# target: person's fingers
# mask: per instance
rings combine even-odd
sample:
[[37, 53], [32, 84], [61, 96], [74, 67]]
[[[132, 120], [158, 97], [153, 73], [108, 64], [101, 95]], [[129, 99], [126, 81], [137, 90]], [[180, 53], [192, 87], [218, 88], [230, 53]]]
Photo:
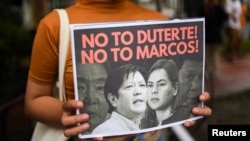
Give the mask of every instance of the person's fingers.
[[198, 107], [194, 107], [192, 110], [192, 112], [194, 115], [209, 116], [213, 113], [212, 112], [211, 108], [210, 108], [205, 105], [203, 108]]
[[[212, 110], [208, 107], [206, 105], [202, 108], [203, 107], [195, 107], [192, 109], [192, 113], [195, 115], [202, 116], [210, 116], [212, 114]], [[199, 100], [203, 102], [205, 102], [209, 100], [211, 98], [209, 93], [207, 92], [202, 93], [199, 97]], [[185, 123], [184, 121], [184, 126], [187, 127], [193, 126], [195, 123], [195, 121], [186, 121]]]
[[210, 98], [210, 94], [207, 92], [202, 93], [199, 97], [199, 100], [203, 102], [208, 101]]
[[184, 121], [184, 126], [187, 127], [193, 126], [195, 123], [195, 121], [186, 121], [185, 123]]
[[78, 123], [84, 123], [88, 121], [89, 119], [89, 115], [85, 113], [77, 115], [73, 115], [69, 116], [65, 113], [64, 113], [61, 119], [62, 125], [65, 126], [74, 126]]
[[84, 113], [83, 114], [75, 115], [76, 109], [79, 108], [83, 107], [83, 103], [79, 101], [71, 100], [66, 102], [65, 102], [62, 107], [63, 111], [61, 119], [61, 122], [63, 126], [73, 126], [71, 125], [75, 126], [78, 123], [82, 123], [87, 122], [89, 118], [88, 114]]
[[103, 141], [103, 137], [97, 137], [92, 140], [96, 141]]
[[72, 100], [68, 100], [70, 101], [65, 102], [62, 107], [63, 111], [70, 111], [75, 110], [79, 108], [82, 108], [83, 107], [83, 103], [80, 101]]
[[80, 125], [65, 129], [64, 131], [64, 135], [67, 137], [70, 137], [75, 136], [83, 132], [88, 130], [90, 126], [88, 123], [82, 123], [84, 124], [80, 124]]
[[[64, 127], [66, 127], [64, 131], [64, 135], [68, 137], [74, 136], [78, 135], [78, 134], [88, 130], [90, 125], [89, 124], [88, 122], [87, 122], [89, 118], [88, 114], [84, 113], [83, 114], [75, 115], [76, 109], [81, 108], [83, 107], [83, 103], [81, 101], [71, 100], [66, 102], [65, 102], [62, 107], [63, 113], [62, 112], [61, 122]], [[77, 125], [78, 124], [80, 125]]]

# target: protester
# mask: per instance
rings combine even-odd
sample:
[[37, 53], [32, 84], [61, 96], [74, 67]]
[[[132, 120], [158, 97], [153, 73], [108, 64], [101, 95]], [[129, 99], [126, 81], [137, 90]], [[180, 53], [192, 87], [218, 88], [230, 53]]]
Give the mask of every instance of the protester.
[[228, 41], [227, 54], [226, 59], [231, 62], [232, 62], [236, 61], [237, 57], [238, 52], [239, 54], [240, 46], [240, 33], [241, 27], [240, 18], [242, 10], [241, 8], [241, 4], [239, 0], [226, 0], [225, 6], [225, 10], [227, 13], [229, 17], [228, 17], [226, 33], [227, 32]]
[[[53, 86], [57, 79], [58, 67], [58, 62], [59, 28], [59, 17], [57, 11], [52, 11], [43, 18], [39, 23], [33, 45], [26, 92], [25, 99], [25, 113], [31, 118], [35, 120], [54, 127], [63, 128], [64, 130], [64, 135], [68, 137], [72, 137], [71, 139], [80, 133], [86, 132], [89, 128], [89, 115], [86, 113], [82, 113], [78, 115], [75, 115], [75, 110], [78, 109], [83, 108], [84, 104], [80, 101], [74, 100], [74, 86], [72, 68], [72, 58], [70, 49], [67, 58], [65, 72], [65, 83], [67, 102], [64, 103], [53, 97]], [[67, 13], [69, 17], [69, 22], [72, 24], [86, 23], [103, 22], [112, 22], [144, 20], [165, 20], [168, 18], [160, 13], [136, 5], [129, 0], [84, 0], [77, 0], [73, 5], [66, 8]], [[203, 108], [195, 107], [192, 112], [198, 115], [211, 116], [211, 109], [208, 107]], [[116, 136], [105, 138], [105, 140], [112, 141], [112, 140], [116, 141], [129, 139], [135, 135], [126, 135], [124, 136]], [[200, 97], [201, 102], [209, 100], [210, 96], [208, 93], [203, 93]], [[192, 121], [183, 123], [187, 127], [191, 126], [196, 122]], [[152, 133], [147, 133], [143, 136], [146, 136]], [[102, 140], [102, 138], [98, 138], [97, 139]]]
[[240, 38], [240, 42], [241, 44], [244, 39], [248, 39], [249, 30], [247, 28], [248, 24], [247, 26], [247, 21], [248, 7], [246, 3], [245, 4], [244, 0], [239, 0], [241, 1], [241, 5], [242, 11], [240, 18], [241, 26]]

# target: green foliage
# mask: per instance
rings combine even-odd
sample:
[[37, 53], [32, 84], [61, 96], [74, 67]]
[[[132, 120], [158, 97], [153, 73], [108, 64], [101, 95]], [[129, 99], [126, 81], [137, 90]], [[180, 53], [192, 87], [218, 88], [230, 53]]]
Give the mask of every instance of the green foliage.
[[[246, 38], [247, 39], [243, 39], [241, 43], [240, 49], [240, 53], [243, 54], [249, 54], [250, 52], [250, 40]], [[228, 43], [228, 39], [225, 37], [224, 36], [223, 47], [221, 51], [222, 55], [226, 53], [226, 51]]]
[[245, 53], [243, 54], [247, 53], [250, 53], [250, 40], [248, 39], [244, 39], [241, 44], [241, 53]]

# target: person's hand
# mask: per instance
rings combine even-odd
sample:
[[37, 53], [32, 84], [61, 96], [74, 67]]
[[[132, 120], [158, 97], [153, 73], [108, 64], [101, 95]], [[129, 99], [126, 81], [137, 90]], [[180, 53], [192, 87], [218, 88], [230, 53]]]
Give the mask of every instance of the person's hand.
[[[61, 122], [62, 124], [65, 128], [64, 133], [66, 137], [71, 137], [76, 135], [80, 133], [88, 130], [89, 129], [89, 125], [88, 121], [89, 117], [88, 114], [84, 113], [77, 115], [75, 114], [76, 110], [76, 109], [83, 108], [83, 103], [80, 101], [72, 100], [68, 100], [70, 101], [65, 102], [62, 107], [63, 113], [61, 118]], [[79, 123], [80, 123], [78, 126], [76, 125]]]
[[[88, 130], [90, 125], [89, 125], [88, 121], [89, 117], [88, 114], [84, 113], [78, 115], [74, 114], [76, 113], [76, 109], [83, 108], [84, 105], [83, 104], [81, 101], [73, 100], [68, 100], [70, 101], [65, 102], [62, 107], [63, 113], [61, 118], [61, 122], [64, 127], [65, 127], [64, 131], [64, 135], [67, 137], [73, 137], [78, 135], [78, 134]], [[99, 138], [94, 138], [95, 141], [102, 141], [103, 139], [103, 137], [97, 137]]]
[[[210, 108], [205, 105], [204, 106], [203, 108], [199, 107], [195, 107], [192, 109], [192, 113], [195, 115], [205, 116], [209, 116], [213, 113], [212, 112], [211, 108]], [[199, 99], [201, 102], [205, 102], [209, 100], [210, 98], [210, 94], [207, 92], [202, 93], [199, 97]], [[194, 125], [195, 123], [195, 121], [186, 121], [184, 124], [185, 127], [189, 127]]]

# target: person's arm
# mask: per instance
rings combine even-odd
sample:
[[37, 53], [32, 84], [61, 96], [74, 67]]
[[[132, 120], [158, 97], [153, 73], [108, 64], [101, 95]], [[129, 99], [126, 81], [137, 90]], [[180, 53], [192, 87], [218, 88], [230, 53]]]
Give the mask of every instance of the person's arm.
[[[62, 119], [61, 120], [63, 114], [67, 114], [67, 112], [70, 112], [75, 111], [76, 108], [80, 108], [84, 105], [82, 103], [78, 104], [78, 105], [74, 103], [70, 102], [70, 101], [64, 104], [65, 105], [63, 109], [62, 110], [63, 104], [64, 103], [55, 98], [51, 96], [52, 94], [52, 90], [53, 86], [47, 85], [40, 85], [30, 80], [28, 80], [25, 98], [25, 111], [28, 117], [29, 117], [40, 122], [53, 126], [59, 127], [66, 126], [70, 125], [71, 120], [67, 119], [68, 118]], [[76, 120], [76, 123], [82, 122], [86, 122], [88, 120], [88, 116], [87, 114], [83, 114], [83, 115], [69, 117], [71, 118], [69, 119]], [[67, 108], [70, 106], [66, 106], [71, 104], [71, 108]]]
[[25, 111], [27, 116], [33, 119], [44, 123], [50, 125], [59, 127], [62, 126], [60, 120], [62, 113], [62, 102], [52, 97], [52, 85], [40, 85], [28, 79], [25, 97]]
[[[75, 110], [83, 107], [83, 103], [79, 101], [73, 100], [68, 101], [64, 103], [55, 98], [51, 96], [53, 86], [47, 85], [48, 86], [42, 85], [40, 85], [30, 80], [28, 80], [25, 98], [25, 111], [27, 116], [37, 121], [56, 127], [65, 129], [64, 134], [69, 137], [74, 136], [78, 134], [87, 130], [88, 130], [89, 126], [89, 125], [88, 121], [89, 117], [88, 115], [84, 113], [79, 115], [75, 115]], [[81, 123], [81, 125], [79, 126], [75, 126], [73, 125], [77, 125], [77, 123]]]

